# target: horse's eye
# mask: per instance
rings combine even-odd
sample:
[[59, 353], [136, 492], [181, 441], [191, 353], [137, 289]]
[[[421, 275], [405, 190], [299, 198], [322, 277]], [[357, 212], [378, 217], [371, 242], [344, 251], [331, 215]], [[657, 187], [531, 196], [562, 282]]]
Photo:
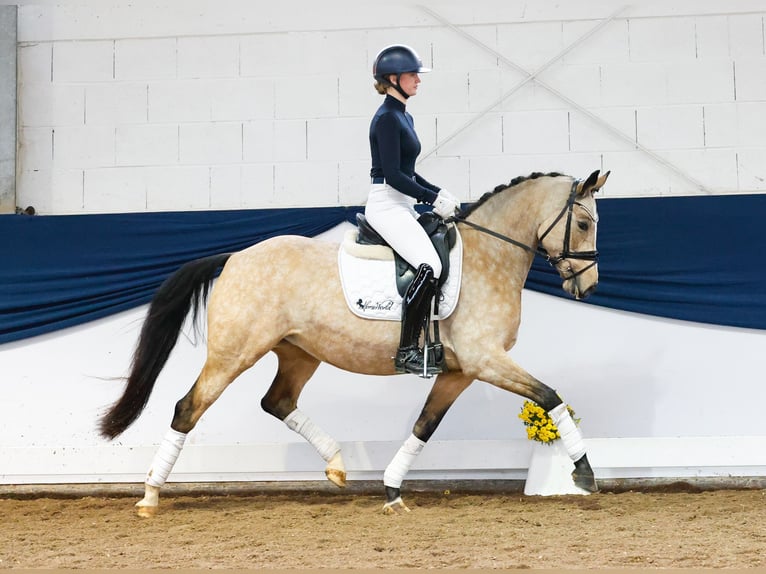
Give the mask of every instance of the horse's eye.
[[589, 227], [589, 225], [587, 221], [578, 221], [577, 224], [579, 229], [583, 231], [587, 231]]

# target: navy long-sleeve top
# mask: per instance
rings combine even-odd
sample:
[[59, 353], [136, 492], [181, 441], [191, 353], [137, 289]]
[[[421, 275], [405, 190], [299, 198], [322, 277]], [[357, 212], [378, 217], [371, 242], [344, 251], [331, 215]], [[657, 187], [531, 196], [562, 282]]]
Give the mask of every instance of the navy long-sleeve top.
[[413, 118], [406, 110], [405, 104], [388, 94], [372, 119], [369, 134], [372, 161], [371, 178], [384, 178], [386, 183], [402, 193], [412, 197], [420, 202], [432, 204], [436, 198], [440, 188], [430, 183], [415, 172], [415, 162], [421, 150], [421, 145], [415, 131]]

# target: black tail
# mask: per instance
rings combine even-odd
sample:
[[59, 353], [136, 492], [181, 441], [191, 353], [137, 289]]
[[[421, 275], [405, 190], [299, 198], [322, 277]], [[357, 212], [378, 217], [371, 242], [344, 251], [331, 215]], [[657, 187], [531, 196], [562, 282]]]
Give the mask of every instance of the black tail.
[[138, 417], [146, 406], [155, 382], [175, 345], [186, 317], [192, 308], [194, 321], [199, 310], [206, 302], [211, 283], [231, 255], [227, 253], [196, 260], [186, 264], [171, 276], [162, 284], [152, 300], [132, 360], [131, 370], [123, 395], [100, 420], [99, 430], [103, 436], [112, 439], [126, 430]]

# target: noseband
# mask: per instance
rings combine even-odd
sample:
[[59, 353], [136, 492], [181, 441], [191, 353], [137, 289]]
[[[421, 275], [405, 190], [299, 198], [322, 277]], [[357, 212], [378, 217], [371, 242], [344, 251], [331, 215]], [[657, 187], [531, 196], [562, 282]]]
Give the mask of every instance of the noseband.
[[[570, 244], [572, 219], [574, 206], [578, 205], [584, 209], [595, 222], [597, 220], [584, 205], [576, 200], [577, 187], [581, 180], [574, 180], [570, 192], [567, 202], [554, 220], [544, 232], [539, 236], [537, 249], [506, 236], [474, 223], [458, 215], [448, 219], [447, 222], [454, 221], [466, 224], [482, 232], [523, 249], [535, 255], [540, 256], [553, 266], [555, 266], [565, 259], [573, 259], [591, 261], [591, 263], [578, 271], [566, 276], [563, 280], [568, 280], [578, 276], [597, 264], [599, 255], [597, 250], [589, 251], [570, 251]], [[566, 213], [567, 218], [562, 252], [556, 256], [551, 256], [542, 245], [543, 241]]]

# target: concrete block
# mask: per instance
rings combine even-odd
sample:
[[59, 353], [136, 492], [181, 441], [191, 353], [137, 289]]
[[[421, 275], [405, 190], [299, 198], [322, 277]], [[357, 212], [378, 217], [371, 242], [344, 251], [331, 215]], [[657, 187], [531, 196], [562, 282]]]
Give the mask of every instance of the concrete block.
[[[432, 43], [434, 73], [453, 72], [465, 73], [466, 71], [491, 70], [498, 68], [498, 59], [494, 54], [478, 45], [458, 36], [453, 30], [444, 28], [436, 28], [428, 35]], [[498, 51], [496, 26], [472, 26], [461, 26], [461, 30], [468, 34], [493, 50]]]
[[274, 117], [275, 100], [274, 93], [274, 83], [272, 79], [249, 78], [240, 78], [236, 79], [222, 79], [210, 84], [211, 106], [211, 116], [214, 121], [233, 121], [270, 118]]
[[83, 125], [85, 116], [85, 88], [81, 86], [28, 83], [18, 86], [18, 118], [20, 127]]
[[306, 160], [307, 154], [306, 142], [307, 132], [306, 122], [302, 120], [281, 120], [277, 121], [263, 120], [243, 123], [243, 161], [250, 163], [265, 162], [279, 162], [302, 161]]
[[369, 146], [369, 120], [365, 118], [334, 118], [330, 119], [307, 120], [307, 158], [311, 161], [363, 160], [370, 157]]
[[730, 61], [729, 44], [729, 25], [727, 16], [721, 15], [719, 16], [702, 16], [695, 18], [696, 40], [696, 58], [701, 61], [716, 60]]
[[630, 64], [605, 64], [601, 69], [602, 76], [601, 85], [601, 99], [603, 107], [612, 106], [629, 105], [634, 106], [664, 104], [667, 100], [667, 81], [665, 64], [657, 63], [632, 63]]
[[274, 188], [273, 205], [278, 206], [303, 206], [308, 207], [338, 205], [338, 162], [321, 162], [279, 163], [275, 165], [274, 176]]
[[338, 81], [339, 99], [338, 115], [342, 117], [363, 117], [370, 120], [375, 111], [383, 101], [383, 97], [376, 92], [373, 86], [374, 81], [370, 73], [366, 71], [346, 74], [340, 76]]
[[206, 36], [204, 37], [183, 37], [178, 39], [178, 78], [231, 78], [239, 75], [239, 38], [235, 36]]
[[467, 110], [473, 112], [480, 112], [484, 111], [493, 105], [498, 103], [503, 93], [503, 71], [498, 68], [483, 70], [471, 70], [468, 75], [468, 101]]
[[226, 165], [224, 166], [214, 166], [210, 168], [210, 205], [211, 209], [236, 209], [241, 207], [242, 203], [242, 165]]
[[274, 202], [274, 177], [275, 167], [271, 164], [242, 165], [241, 202], [242, 208], [256, 208], [275, 207]]
[[642, 151], [637, 150], [624, 152], [604, 152], [602, 161], [603, 169], [612, 171], [608, 183], [601, 192], [605, 198], [622, 197], [647, 197], [667, 195], [670, 193], [670, 171]]
[[164, 166], [145, 168], [146, 188], [146, 211], [164, 211], [210, 209], [210, 175], [208, 166]]
[[605, 169], [601, 160], [601, 154], [594, 152], [575, 153], [571, 152], [561, 153], [529, 154], [525, 155], [506, 155], [508, 166], [505, 182], [501, 179], [498, 183], [507, 184], [513, 177], [526, 176], [534, 172], [549, 173], [554, 172], [572, 176], [576, 178], [585, 178], [593, 171], [597, 169]]
[[188, 124], [181, 125], [179, 129], [179, 160], [181, 164], [199, 164], [208, 165], [226, 163], [240, 163], [242, 159], [242, 123], [210, 123]]
[[273, 166], [269, 164], [241, 164], [243, 165], [220, 166], [214, 166], [210, 168], [210, 208], [215, 209], [229, 209], [274, 207], [271, 202], [273, 194]]
[[729, 32], [729, 54], [732, 59], [749, 59], [762, 58], [766, 53], [764, 43], [764, 12], [752, 14], [732, 14], [728, 15]]
[[750, 148], [737, 151], [737, 160], [738, 178], [739, 184], [738, 191], [745, 193], [762, 193], [766, 192], [766, 149], [760, 148]]
[[736, 123], [737, 137], [737, 145], [741, 147], [766, 148], [766, 102], [744, 102], [736, 105], [737, 119]]
[[294, 76], [282, 78], [275, 85], [275, 118], [284, 119], [334, 117], [338, 115], [338, 78], [334, 76]]
[[[725, 193], [736, 192], [738, 188], [737, 175], [737, 160], [736, 151], [731, 149], [697, 149], [693, 150], [672, 150], [662, 154], [669, 162], [677, 167], [683, 174], [687, 174], [705, 187], [708, 193]], [[705, 193], [696, 185], [685, 178], [675, 173], [670, 174], [671, 193], [675, 195], [687, 195]]]
[[757, 59], [737, 60], [735, 63], [736, 100], [741, 102], [746, 101], [762, 101], [766, 100], [766, 65], [766, 58]]
[[300, 32], [263, 34], [240, 37], [240, 76], [278, 77], [304, 75], [308, 72], [303, 64], [305, 47]]
[[467, 200], [469, 195], [470, 165], [468, 158], [450, 157], [441, 157], [431, 156], [420, 165], [417, 170], [420, 175], [433, 184], [446, 189], [453, 195], [462, 201]]
[[484, 193], [492, 191], [496, 186], [506, 184], [517, 174], [516, 169], [513, 164], [514, 160], [513, 156], [503, 155], [496, 156], [476, 156], [469, 158], [469, 174], [468, 191], [467, 196], [462, 198], [465, 201], [474, 201], [480, 198]]
[[148, 92], [147, 85], [143, 83], [119, 83], [88, 84], [85, 89], [85, 123], [89, 125], [112, 125], [138, 124], [147, 122], [148, 108]]
[[645, 107], [637, 109], [636, 118], [636, 134], [638, 143], [652, 150], [684, 148], [702, 148], [704, 144], [704, 130], [702, 106], [688, 106]]
[[626, 63], [629, 59], [629, 48], [628, 19], [620, 18], [612, 21], [594, 33], [590, 34], [600, 23], [595, 20], [588, 20], [566, 21], [562, 22], [563, 49], [567, 49], [575, 43], [578, 44], [562, 56], [562, 62], [568, 65], [601, 64], [606, 62], [615, 63]]
[[300, 75], [342, 75], [363, 72], [371, 73], [371, 69], [367, 65], [367, 56], [366, 49], [367, 39], [365, 30], [351, 30], [316, 31], [292, 34], [291, 43], [297, 43], [302, 46], [303, 59], [297, 72]]
[[113, 166], [115, 150], [115, 131], [114, 127], [88, 126], [62, 126], [54, 129], [53, 142], [53, 156], [55, 168], [78, 169]]
[[343, 160], [339, 162], [339, 194], [338, 201], [339, 205], [354, 206], [365, 205], [370, 187], [370, 160], [363, 161]]
[[629, 19], [630, 60], [634, 62], [654, 62], [687, 61], [694, 60], [696, 56], [695, 35], [695, 19], [691, 17]]
[[274, 122], [273, 157], [274, 161], [281, 162], [303, 161], [307, 159], [307, 125], [306, 121], [300, 120], [279, 120]]
[[130, 166], [171, 165], [178, 163], [179, 158], [179, 127], [174, 124], [146, 124], [142, 125], [127, 125], [117, 127], [115, 131], [115, 165]]
[[560, 153], [569, 150], [569, 114], [565, 111], [541, 111], [537, 112], [513, 113], [503, 113], [503, 126], [504, 152], [514, 154]]
[[703, 109], [705, 148], [733, 147], [737, 147], [739, 138], [738, 129], [738, 105], [733, 103], [727, 104], [715, 104], [705, 105]]
[[[256, 120], [243, 123], [242, 129], [243, 161], [248, 163], [261, 162], [272, 162], [274, 159], [274, 126], [275, 122], [272, 120]], [[303, 158], [305, 158], [305, 146], [304, 151]]]
[[475, 115], [467, 114], [443, 114], [437, 117], [437, 141], [441, 143], [450, 138], [437, 152], [437, 156], [444, 157], [450, 156], [467, 157], [482, 155], [494, 155], [501, 154], [503, 149], [503, 121], [500, 113], [489, 113], [477, 119]]
[[161, 123], [174, 122], [203, 122], [211, 120], [211, 83], [204, 80], [171, 80], [169, 81], [158, 81], [149, 83], [148, 92], [148, 121]]
[[120, 80], [136, 80], [169, 79], [177, 76], [177, 38], [137, 38], [135, 39], [120, 39], [115, 41], [115, 79]]
[[694, 62], [670, 63], [667, 67], [667, 103], [706, 103], [729, 102], [734, 101], [734, 67], [731, 61], [725, 60], [698, 60]]
[[509, 60], [530, 72], [534, 71], [561, 53], [564, 47], [561, 22], [531, 22], [516, 24], [498, 24], [497, 29], [498, 38], [497, 43], [499, 52]]
[[24, 207], [33, 206], [39, 215], [74, 214], [83, 213], [83, 170], [53, 169], [45, 170], [19, 170], [17, 174], [16, 205]]
[[147, 211], [147, 204], [145, 174], [143, 168], [129, 167], [113, 167], [87, 170], [84, 180], [83, 203], [83, 210], [87, 213], [105, 213], [138, 212]]
[[[421, 152], [418, 161], [422, 161], [426, 156], [432, 153], [436, 145], [437, 131], [437, 116], [428, 114], [420, 114], [414, 118], [414, 123], [418, 138], [421, 144]], [[367, 148], [369, 153], [369, 144]]]
[[53, 49], [52, 44], [46, 43], [37, 44], [18, 45], [17, 52], [17, 71], [19, 84], [32, 83], [38, 84], [52, 81], [52, 57]]
[[[598, 107], [601, 103], [601, 69], [599, 65], [559, 65], [552, 67], [541, 74], [540, 79], [548, 86], [581, 106], [588, 108]], [[546, 89], [539, 85], [535, 87], [536, 94]], [[563, 102], [554, 94], [557, 99], [557, 106], [564, 106]]]
[[50, 171], [53, 166], [53, 132], [52, 128], [22, 128], [18, 134], [18, 144], [17, 171]]
[[520, 112], [525, 111], [538, 110], [561, 109], [562, 103], [560, 99], [541, 86], [536, 84], [534, 80], [515, 72], [505, 71], [501, 80], [501, 92], [502, 102], [495, 109], [502, 111]]
[[58, 82], [88, 82], [109, 81], [114, 78], [114, 41], [74, 41], [72, 42], [56, 42], [53, 47], [53, 81]]
[[628, 151], [635, 148], [636, 137], [635, 110], [631, 108], [605, 108], [589, 110], [602, 121], [596, 120], [578, 111], [570, 112], [570, 141], [572, 151], [579, 152], [587, 151], [594, 152], [607, 151]]

